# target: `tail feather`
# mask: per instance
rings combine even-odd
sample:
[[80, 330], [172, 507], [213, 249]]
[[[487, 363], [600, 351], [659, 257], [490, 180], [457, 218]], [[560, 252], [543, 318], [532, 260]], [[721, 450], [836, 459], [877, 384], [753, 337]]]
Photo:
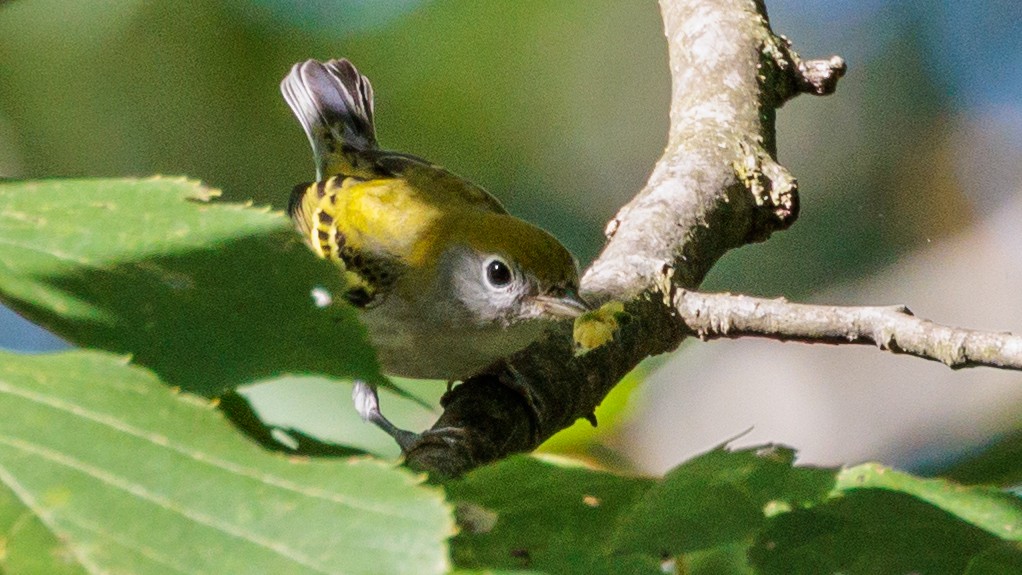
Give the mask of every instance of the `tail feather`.
[[373, 91], [370, 82], [346, 59], [325, 61], [309, 60], [295, 65], [281, 83], [282, 94], [303, 128], [312, 146], [319, 180], [327, 176], [325, 172], [332, 154], [343, 154], [345, 147], [360, 151], [375, 149], [377, 145], [373, 117]]

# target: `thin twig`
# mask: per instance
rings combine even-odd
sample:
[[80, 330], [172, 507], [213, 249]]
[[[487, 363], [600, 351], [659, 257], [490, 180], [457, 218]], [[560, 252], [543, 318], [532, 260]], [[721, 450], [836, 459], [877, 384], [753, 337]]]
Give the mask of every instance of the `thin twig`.
[[750, 336], [811, 343], [856, 344], [871, 344], [894, 353], [901, 353], [941, 362], [954, 369], [977, 366], [985, 366], [1022, 370], [1022, 336], [1006, 333], [989, 332], [945, 326], [914, 316], [905, 306], [829, 306], [791, 303], [783, 299], [764, 299], [725, 293], [702, 293], [678, 289], [672, 299], [681, 319], [692, 332], [702, 339], [733, 338]]

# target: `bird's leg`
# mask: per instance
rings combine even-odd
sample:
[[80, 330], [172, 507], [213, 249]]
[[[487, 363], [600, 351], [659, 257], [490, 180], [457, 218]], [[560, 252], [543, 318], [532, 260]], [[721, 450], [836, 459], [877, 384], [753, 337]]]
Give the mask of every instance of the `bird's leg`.
[[375, 386], [356, 380], [354, 386], [352, 396], [356, 410], [364, 421], [372, 423], [392, 437], [397, 443], [404, 454], [417, 442], [421, 439], [420, 435], [397, 427], [384, 416], [379, 407], [379, 399]]

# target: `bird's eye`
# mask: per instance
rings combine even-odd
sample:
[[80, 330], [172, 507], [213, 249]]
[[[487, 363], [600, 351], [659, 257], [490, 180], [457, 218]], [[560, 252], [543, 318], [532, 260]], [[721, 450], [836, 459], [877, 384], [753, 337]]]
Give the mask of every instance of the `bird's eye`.
[[485, 264], [485, 277], [488, 283], [493, 287], [502, 288], [507, 286], [512, 282], [513, 274], [510, 268], [506, 262], [498, 258], [494, 257], [489, 259]]

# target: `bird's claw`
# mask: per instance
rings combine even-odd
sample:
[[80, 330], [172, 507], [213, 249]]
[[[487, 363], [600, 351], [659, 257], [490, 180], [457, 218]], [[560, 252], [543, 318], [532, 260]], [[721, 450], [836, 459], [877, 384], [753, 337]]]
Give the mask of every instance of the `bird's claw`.
[[352, 397], [356, 410], [364, 421], [374, 424], [389, 435], [397, 442], [403, 453], [407, 453], [413, 445], [420, 441], [422, 436], [416, 433], [399, 428], [388, 420], [382, 413], [379, 406], [379, 398], [375, 387], [363, 381], [356, 381], [353, 388]]

